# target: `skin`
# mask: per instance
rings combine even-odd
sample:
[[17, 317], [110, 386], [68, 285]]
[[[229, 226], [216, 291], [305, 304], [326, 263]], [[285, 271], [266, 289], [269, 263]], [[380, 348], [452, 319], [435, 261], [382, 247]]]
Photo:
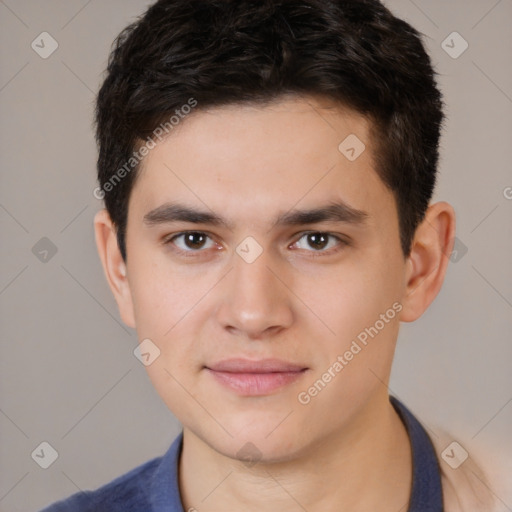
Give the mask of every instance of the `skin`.
[[[328, 511], [406, 510], [411, 488], [411, 452], [407, 433], [388, 399], [388, 383], [400, 322], [414, 321], [427, 309], [442, 285], [454, 237], [455, 219], [452, 207], [443, 201], [432, 205], [417, 230], [410, 255], [405, 258], [400, 246], [397, 212], [394, 197], [375, 172], [368, 121], [360, 115], [317, 97], [284, 97], [268, 106], [230, 106], [192, 113], [167, 139], [159, 143], [147, 156], [130, 197], [127, 230], [127, 263], [120, 256], [113, 225], [105, 209], [95, 216], [96, 241], [106, 276], [125, 324], [136, 329], [140, 341], [149, 337], [162, 353], [146, 370], [159, 395], [184, 426], [184, 443], [179, 465], [179, 483], [185, 510]], [[242, 396], [217, 382], [204, 367], [233, 356], [251, 359], [276, 358], [308, 367], [295, 382], [262, 396]], [[396, 302], [402, 308], [325, 387], [305, 405], [297, 399], [346, 352], [357, 335], [374, 324]], [[338, 200], [366, 214], [362, 223], [326, 221], [301, 225], [273, 225], [279, 215], [291, 211], [317, 208]], [[222, 216], [230, 227], [188, 222], [146, 223], [145, 215], [170, 201]], [[366, 150], [352, 163], [337, 148], [352, 133], [365, 143]], [[248, 235], [255, 239], [263, 251], [253, 263], [247, 263], [235, 250]], [[169, 241], [184, 231], [205, 232], [204, 245], [187, 245], [183, 237]], [[257, 448], [255, 464], [246, 464], [239, 452], [249, 441]], [[309, 231], [334, 234], [325, 245], [315, 245], [307, 235]]]

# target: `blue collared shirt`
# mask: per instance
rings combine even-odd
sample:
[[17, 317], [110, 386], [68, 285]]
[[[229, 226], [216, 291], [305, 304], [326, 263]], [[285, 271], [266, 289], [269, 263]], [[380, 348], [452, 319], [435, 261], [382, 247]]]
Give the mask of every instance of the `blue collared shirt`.
[[[183, 437], [181, 432], [163, 456], [152, 459], [94, 491], [79, 492], [64, 500], [53, 504], [40, 512], [185, 512], [181, 502], [178, 481], [178, 466]], [[440, 466], [431, 441], [423, 427], [408, 409], [394, 397], [390, 397], [390, 401], [397, 411], [407, 430], [412, 447], [413, 473], [410, 503], [407, 512], [443, 512]]]

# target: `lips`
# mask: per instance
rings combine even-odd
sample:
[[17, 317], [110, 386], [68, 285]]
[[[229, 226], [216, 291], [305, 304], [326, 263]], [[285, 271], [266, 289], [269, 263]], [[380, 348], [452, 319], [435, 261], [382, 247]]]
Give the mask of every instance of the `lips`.
[[300, 365], [295, 364], [276, 359], [265, 359], [257, 361], [248, 360], [248, 359], [237, 358], [223, 361], [207, 366], [210, 370], [221, 372], [240, 373], [263, 373], [286, 372], [297, 372], [305, 369], [305, 367]]
[[269, 394], [301, 378], [308, 369], [304, 366], [276, 359], [265, 359], [257, 361], [239, 358], [235, 358], [218, 362], [204, 367], [214, 378], [219, 383], [237, 393], [246, 396], [259, 396]]

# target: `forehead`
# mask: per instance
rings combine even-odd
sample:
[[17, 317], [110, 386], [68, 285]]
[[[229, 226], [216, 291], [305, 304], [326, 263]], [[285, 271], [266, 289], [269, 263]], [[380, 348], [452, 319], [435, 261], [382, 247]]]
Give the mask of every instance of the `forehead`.
[[198, 109], [182, 121], [167, 139], [160, 142], [152, 149], [143, 162], [130, 199], [134, 203], [143, 204], [145, 209], [154, 208], [168, 201], [178, 201], [240, 216], [254, 208], [260, 219], [274, 217], [276, 213], [296, 205], [312, 207], [321, 202], [342, 200], [357, 209], [368, 209], [368, 202], [378, 209], [380, 200], [389, 200], [390, 193], [375, 172], [370, 135], [370, 123], [365, 117], [327, 101], [304, 97], [294, 97], [279, 100], [265, 106], [233, 105], [205, 110]]

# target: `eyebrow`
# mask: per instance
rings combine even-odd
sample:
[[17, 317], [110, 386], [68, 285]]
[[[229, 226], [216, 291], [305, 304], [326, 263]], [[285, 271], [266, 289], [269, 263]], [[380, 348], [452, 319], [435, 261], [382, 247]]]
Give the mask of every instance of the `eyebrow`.
[[[278, 216], [271, 226], [291, 226], [313, 224], [323, 222], [340, 222], [354, 224], [363, 224], [369, 215], [365, 212], [354, 208], [342, 201], [336, 201], [320, 207], [306, 210], [293, 209]], [[166, 203], [147, 213], [143, 219], [144, 223], [151, 226], [175, 222], [186, 222], [196, 224], [208, 224], [214, 226], [222, 226], [232, 230], [234, 226], [225, 219], [214, 212], [204, 211], [178, 203]]]

